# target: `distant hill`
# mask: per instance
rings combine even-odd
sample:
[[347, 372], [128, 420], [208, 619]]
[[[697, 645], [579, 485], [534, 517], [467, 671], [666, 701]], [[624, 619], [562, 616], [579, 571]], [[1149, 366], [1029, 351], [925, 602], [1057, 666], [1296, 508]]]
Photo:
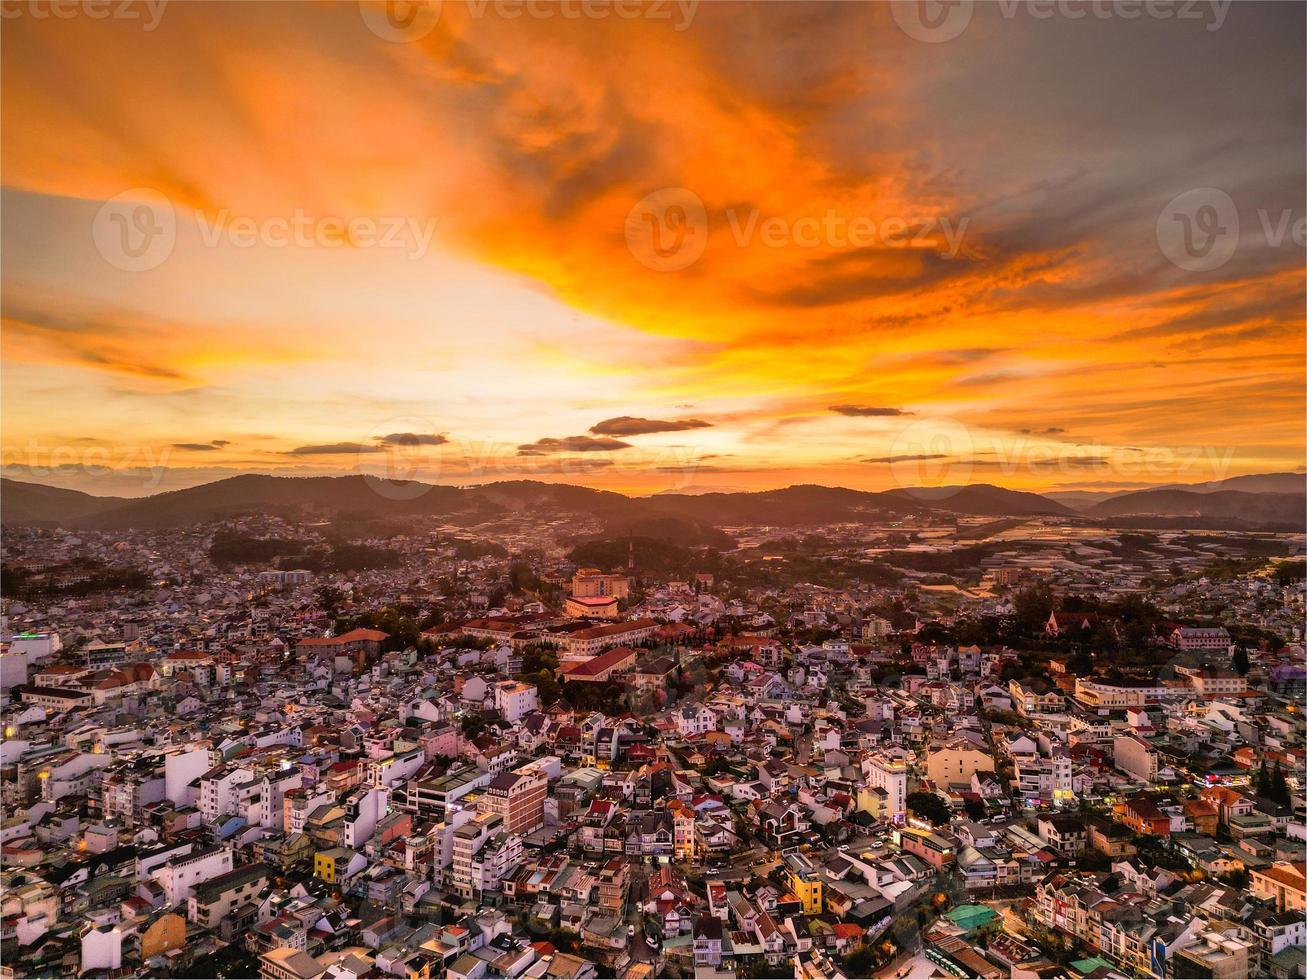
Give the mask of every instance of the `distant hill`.
[[4, 478], [0, 480], [0, 518], [6, 524], [18, 524], [55, 525], [83, 519], [128, 502], [127, 498], [93, 496], [82, 492]]
[[919, 501], [934, 508], [962, 514], [986, 516], [1035, 516], [1046, 515], [1063, 516], [1076, 515], [1076, 510], [1040, 494], [1011, 490], [987, 484], [972, 485], [912, 488], [887, 491], [888, 496]]
[[1127, 490], [1107, 491], [1085, 491], [1081, 490], [1059, 491], [1047, 491], [1043, 496], [1082, 512], [1099, 503], [1134, 491]]
[[1133, 517], [1185, 518], [1196, 522], [1193, 526], [1236, 529], [1253, 528], [1296, 530], [1303, 528], [1307, 509], [1307, 496], [1300, 494], [1260, 493], [1232, 490], [1197, 492], [1191, 490], [1155, 489], [1124, 494], [1091, 506], [1086, 513], [1092, 516], [1106, 518]]
[[[95, 529], [154, 528], [181, 526], [241, 515], [258, 513], [301, 516], [313, 514], [368, 517], [412, 513], [438, 513], [464, 502], [455, 487], [395, 484], [396, 493], [383, 497], [364, 476], [290, 478], [250, 474], [189, 488], [130, 500], [80, 519], [72, 518], [74, 524]], [[412, 494], [403, 492], [412, 486]]]
[[814, 485], [797, 485], [778, 490], [746, 493], [706, 493], [694, 495], [660, 494], [652, 498], [645, 498], [654, 510], [686, 519], [722, 525], [755, 525], [798, 526], [837, 522], [854, 522], [933, 509], [913, 501], [904, 501], [884, 494]]
[[[664, 493], [644, 498], [577, 486], [526, 481], [510, 481], [465, 487], [382, 481], [360, 475], [303, 478], [250, 474], [142, 498], [97, 497], [84, 493], [6, 479], [0, 492], [0, 518], [6, 524], [41, 524], [111, 530], [186, 526], [246, 514], [275, 514], [294, 519], [375, 520], [416, 515], [434, 515], [455, 524], [470, 525], [522, 513], [551, 517], [574, 515], [600, 520], [606, 536], [653, 536], [685, 546], [729, 545], [719, 528], [737, 525], [800, 527], [831, 523], [862, 523], [924, 513], [961, 514], [992, 517], [1083, 516], [1119, 522], [1140, 517], [1194, 519], [1200, 527], [1301, 527], [1303, 495], [1225, 490], [1209, 491], [1159, 489], [1119, 494], [1076, 510], [1047, 496], [982, 484], [952, 487], [899, 489], [877, 493], [807, 484], [763, 492]], [[1294, 474], [1272, 474], [1266, 478], [1278, 486]]]
[[1274, 473], [1238, 476], [1211, 482], [1183, 485], [1173, 485], [1158, 489], [1181, 489], [1201, 493], [1210, 493], [1225, 490], [1235, 490], [1253, 493], [1292, 494], [1307, 495], [1307, 474], [1299, 473]]
[[1236, 490], [1253, 493], [1307, 494], [1307, 474], [1295, 473], [1272, 473], [1240, 476], [1220, 480], [1190, 484], [1171, 484], [1135, 490], [1095, 491], [1074, 490], [1068, 491], [1049, 491], [1044, 496], [1082, 511], [1087, 511], [1097, 504], [1133, 493], [1148, 492], [1158, 490], [1178, 490], [1196, 493], [1208, 494], [1225, 490]]

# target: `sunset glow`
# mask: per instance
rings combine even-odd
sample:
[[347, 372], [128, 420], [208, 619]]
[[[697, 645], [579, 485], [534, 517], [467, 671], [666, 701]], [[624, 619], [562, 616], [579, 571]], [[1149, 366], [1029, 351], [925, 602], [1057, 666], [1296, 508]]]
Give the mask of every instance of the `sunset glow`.
[[[1303, 5], [1234, 4], [1220, 19], [1040, 18], [979, 3], [962, 34], [939, 44], [909, 36], [887, 4], [677, 4], [607, 7], [443, 3], [401, 37], [384, 37], [385, 9], [346, 3], [168, 3], [151, 30], [142, 19], [34, 17], [26, 4], [4, 22], [3, 459], [7, 476], [131, 496], [249, 471], [295, 474], [377, 471], [459, 484], [531, 476], [639, 493], [710, 487], [760, 489], [809, 482], [873, 489], [922, 483], [986, 482], [1028, 489], [1135, 487], [1301, 468], [1304, 462]], [[1238, 220], [1228, 259], [1209, 269], [1174, 259], [1168, 206], [1196, 188], [1228, 194]], [[168, 254], [138, 270], [114, 245], [143, 205], [174, 221]]]

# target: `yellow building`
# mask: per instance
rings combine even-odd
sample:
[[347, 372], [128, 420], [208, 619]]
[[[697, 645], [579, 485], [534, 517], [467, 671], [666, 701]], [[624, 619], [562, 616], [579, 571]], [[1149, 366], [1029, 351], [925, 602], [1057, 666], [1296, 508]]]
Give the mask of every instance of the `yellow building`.
[[316, 852], [314, 858], [314, 876], [329, 884], [334, 884], [347, 876], [351, 859], [355, 856], [355, 852], [347, 848], [338, 846], [325, 850]]
[[314, 862], [314, 875], [319, 879], [332, 884], [335, 880], [335, 860], [325, 850], [315, 853]]
[[678, 799], [667, 804], [672, 815], [674, 832], [674, 858], [679, 861], [692, 861], [695, 854], [695, 814], [693, 809]]
[[144, 960], [184, 946], [186, 939], [186, 920], [180, 915], [168, 912], [162, 915], [140, 933], [140, 956]]
[[991, 754], [974, 741], [964, 737], [956, 737], [931, 749], [927, 757], [927, 776], [937, 787], [969, 789], [975, 772], [990, 771], [994, 769], [994, 760]]
[[820, 914], [823, 909], [823, 882], [812, 862], [803, 854], [796, 852], [786, 856], [787, 878], [790, 888], [802, 903], [805, 914], [814, 915]]
[[875, 819], [888, 819], [888, 795], [884, 789], [863, 785], [858, 788], [857, 795], [857, 809], [868, 814]]
[[1290, 911], [1303, 912], [1307, 907], [1307, 865], [1280, 861], [1265, 868], [1253, 870], [1250, 877], [1251, 892], [1272, 898], [1275, 902], [1277, 912]]

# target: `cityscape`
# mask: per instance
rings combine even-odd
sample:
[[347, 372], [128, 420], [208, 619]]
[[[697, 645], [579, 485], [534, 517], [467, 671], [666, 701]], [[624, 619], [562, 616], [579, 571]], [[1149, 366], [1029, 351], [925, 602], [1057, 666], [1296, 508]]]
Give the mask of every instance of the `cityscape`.
[[0, 591], [0, 977], [414, 980], [1005, 978], [1086, 980], [1307, 978], [1307, 161], [1307, 3], [1107, 0], [733, 3], [690, 0], [326, 1], [2, 0]]

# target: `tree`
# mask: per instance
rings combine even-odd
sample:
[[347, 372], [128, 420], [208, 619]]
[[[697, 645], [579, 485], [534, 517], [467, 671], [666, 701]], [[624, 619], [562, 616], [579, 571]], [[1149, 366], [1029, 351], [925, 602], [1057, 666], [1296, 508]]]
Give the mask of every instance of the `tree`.
[[1028, 634], [1037, 632], [1044, 627], [1054, 608], [1054, 597], [1051, 587], [1045, 582], [1039, 582], [1023, 589], [1013, 598], [1014, 616], [1021, 628]]
[[1271, 791], [1270, 779], [1264, 758], [1259, 765], [1254, 785], [1255, 787], [1255, 795], [1265, 798], [1269, 798]]
[[1279, 760], [1277, 759], [1274, 764], [1269, 779], [1270, 784], [1268, 796], [1273, 801], [1283, 806], [1288, 806], [1291, 800], [1289, 788]]
[[1241, 676], [1245, 676], [1249, 673], [1250, 665], [1247, 651], [1244, 647], [1240, 646], [1235, 649], [1232, 661], [1232, 668]]
[[512, 591], [516, 593], [527, 592], [535, 592], [538, 588], [539, 580], [531, 566], [525, 562], [517, 562], [510, 566], [509, 575], [509, 581]]
[[864, 944], [859, 946], [848, 955], [844, 962], [845, 974], [851, 977], [864, 977], [871, 976], [873, 970], [877, 964], [877, 960], [871, 948]]
[[1087, 677], [1092, 675], [1094, 670], [1093, 656], [1087, 652], [1080, 652], [1069, 657], [1067, 661], [1067, 670], [1069, 674], [1079, 677]]
[[951, 819], [951, 811], [945, 802], [938, 796], [932, 793], [915, 792], [908, 795], [906, 801], [908, 811], [937, 826], [947, 824]]
[[534, 684], [537, 688], [539, 704], [543, 707], [548, 707], [558, 700], [562, 693], [562, 687], [557, 680], [553, 672], [547, 669], [542, 669], [532, 674], [525, 674], [520, 676], [524, 681]]

